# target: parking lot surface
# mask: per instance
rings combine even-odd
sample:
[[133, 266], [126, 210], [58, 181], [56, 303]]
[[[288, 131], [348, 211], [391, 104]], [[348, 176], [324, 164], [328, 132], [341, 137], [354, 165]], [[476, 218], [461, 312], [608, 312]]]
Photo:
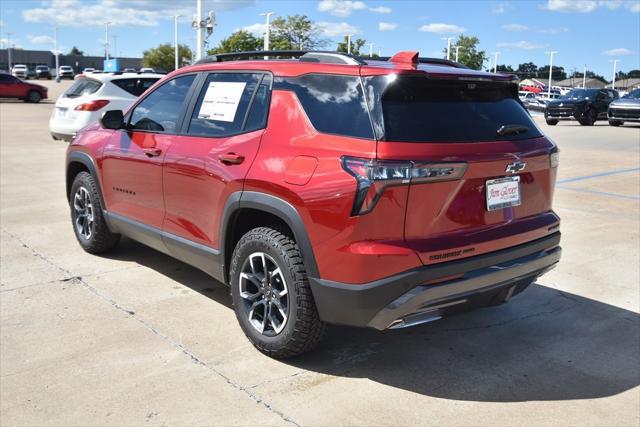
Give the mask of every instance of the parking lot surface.
[[609, 127], [604, 121], [591, 128], [568, 122], [550, 128], [539, 116], [535, 121], [561, 148], [561, 160], [554, 207], [562, 219], [563, 258], [557, 269], [539, 279], [538, 283], [506, 304], [407, 329], [382, 332], [333, 326], [322, 346], [313, 353], [288, 361], [276, 361], [262, 355], [248, 343], [236, 321], [227, 288], [199, 271], [133, 241], [124, 239], [115, 253], [99, 257], [84, 253], [74, 238], [64, 193], [64, 143], [49, 138], [48, 121], [56, 96], [71, 83], [46, 82], [51, 100], [38, 104], [0, 100], [0, 425], [429, 425], [639, 425], [640, 412], [640, 126]]

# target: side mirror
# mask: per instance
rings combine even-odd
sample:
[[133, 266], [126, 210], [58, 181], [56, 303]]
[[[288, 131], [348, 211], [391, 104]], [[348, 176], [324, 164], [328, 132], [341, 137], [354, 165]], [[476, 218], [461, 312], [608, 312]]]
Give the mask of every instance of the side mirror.
[[116, 130], [124, 128], [124, 116], [122, 110], [111, 110], [103, 113], [100, 122], [101, 126], [106, 129], [111, 129]]

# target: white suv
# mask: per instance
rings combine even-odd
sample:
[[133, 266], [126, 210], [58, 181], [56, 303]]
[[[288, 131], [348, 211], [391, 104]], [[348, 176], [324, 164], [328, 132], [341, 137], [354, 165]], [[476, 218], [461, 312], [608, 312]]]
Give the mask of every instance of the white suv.
[[116, 73], [79, 75], [71, 87], [59, 97], [53, 110], [49, 124], [50, 132], [54, 140], [62, 140], [71, 141], [77, 132], [99, 119], [104, 111], [113, 110], [124, 110], [139, 96], [163, 76], [158, 74]]
[[13, 76], [18, 78], [25, 79], [28, 77], [28, 69], [26, 65], [20, 64], [16, 64], [18, 65], [14, 65], [11, 72]]

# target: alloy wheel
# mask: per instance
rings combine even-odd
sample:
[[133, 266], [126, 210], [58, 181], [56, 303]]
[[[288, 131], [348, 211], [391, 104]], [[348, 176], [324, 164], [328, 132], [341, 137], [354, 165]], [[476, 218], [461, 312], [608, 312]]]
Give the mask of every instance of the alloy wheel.
[[93, 207], [88, 190], [84, 186], [79, 187], [74, 196], [73, 208], [75, 213], [75, 226], [78, 234], [88, 241], [91, 238], [93, 233], [94, 215]]
[[263, 252], [254, 252], [247, 257], [240, 272], [239, 283], [239, 293], [242, 299], [242, 306], [244, 314], [251, 325], [260, 333], [266, 336], [277, 336], [284, 328], [288, 319], [289, 308], [288, 289], [286, 281], [280, 268], [272, 257]]

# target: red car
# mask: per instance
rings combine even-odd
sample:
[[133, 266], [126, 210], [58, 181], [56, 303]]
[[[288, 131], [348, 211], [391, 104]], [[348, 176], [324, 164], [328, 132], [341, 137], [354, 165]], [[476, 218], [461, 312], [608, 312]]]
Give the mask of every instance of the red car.
[[411, 326], [474, 307], [504, 303], [525, 289], [560, 260], [559, 218], [551, 208], [559, 156], [556, 145], [543, 135], [519, 102], [517, 81], [513, 76], [472, 71], [449, 61], [419, 59], [417, 52], [400, 52], [387, 61], [366, 60], [332, 52], [268, 52], [221, 54], [171, 73], [152, 87], [126, 111], [109, 111], [78, 135], [67, 150], [66, 183], [74, 231], [81, 246], [92, 254], [113, 249], [122, 234], [195, 266], [230, 287], [236, 314], [244, 333], [258, 349], [274, 357], [290, 357], [312, 349], [321, 339], [327, 324], [366, 326], [382, 330]]
[[0, 98], [18, 98], [24, 100], [25, 102], [38, 103], [42, 99], [47, 99], [48, 89], [43, 86], [26, 82], [19, 79], [11, 75], [0, 73]]

